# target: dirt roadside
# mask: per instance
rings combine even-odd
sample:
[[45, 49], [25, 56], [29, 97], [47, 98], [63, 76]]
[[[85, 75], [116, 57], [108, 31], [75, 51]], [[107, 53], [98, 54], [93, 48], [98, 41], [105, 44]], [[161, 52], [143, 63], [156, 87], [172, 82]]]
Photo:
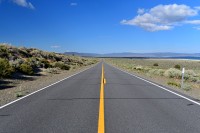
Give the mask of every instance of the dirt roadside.
[[23, 78], [19, 79], [3, 79], [5, 80], [0, 79], [0, 106], [1, 106], [19, 98], [20, 97], [24, 96], [40, 89], [58, 81], [67, 77], [74, 74], [87, 69], [95, 65], [90, 65], [92, 66], [86, 66], [71, 70], [70, 71], [62, 70], [59, 71], [58, 74], [45, 73], [43, 72], [38, 76], [24, 76]]
[[[153, 75], [148, 75], [148, 73], [146, 73], [139, 71], [131, 69], [125, 68], [120, 65], [118, 65], [108, 61], [107, 63], [118, 68], [127, 72], [135, 75], [150, 81], [159, 85], [181, 93], [185, 95], [187, 95], [193, 98], [193, 100], [199, 101], [200, 99], [200, 90], [198, 86], [190, 89], [191, 90], [186, 90], [182, 89], [179, 87], [168, 85], [168, 82], [171, 81], [179, 83], [182, 81], [179, 79], [173, 79], [172, 77], [172, 79], [162, 76], [155, 75], [151, 74]], [[184, 81], [184, 85], [186, 84]], [[195, 83], [198, 84], [199, 86], [199, 83]]]

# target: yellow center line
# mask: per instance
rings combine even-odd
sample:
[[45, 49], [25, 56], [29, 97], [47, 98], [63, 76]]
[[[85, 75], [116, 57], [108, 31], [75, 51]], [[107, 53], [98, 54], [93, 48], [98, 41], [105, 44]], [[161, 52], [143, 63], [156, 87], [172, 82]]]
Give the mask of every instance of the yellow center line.
[[104, 67], [102, 63], [102, 69], [101, 82], [100, 93], [100, 97], [99, 112], [98, 127], [98, 133], [105, 133], [105, 129], [104, 114], [104, 85], [106, 82], [105, 78], [104, 77]]

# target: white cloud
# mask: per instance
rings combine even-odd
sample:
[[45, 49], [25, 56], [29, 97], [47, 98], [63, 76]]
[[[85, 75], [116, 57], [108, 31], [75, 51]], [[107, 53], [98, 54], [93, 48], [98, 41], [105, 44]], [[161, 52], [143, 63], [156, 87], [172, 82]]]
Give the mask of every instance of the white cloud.
[[70, 3], [70, 6], [77, 6], [79, 4], [75, 3]]
[[54, 49], [59, 48], [62, 46], [56, 45], [52, 45], [51, 48], [56, 48]]
[[200, 27], [193, 27], [194, 29], [199, 30], [200, 30]]
[[185, 23], [189, 24], [193, 24], [200, 25], [200, 20], [187, 20], [189, 21], [185, 21]]
[[198, 7], [195, 7], [195, 9], [200, 10], [200, 6], [196, 6]]
[[188, 18], [190, 17], [197, 16], [199, 11], [196, 6], [196, 8], [192, 8], [186, 5], [181, 5], [174, 4], [170, 5], [159, 5], [152, 8], [147, 12], [145, 12], [145, 9], [138, 9], [138, 15], [132, 19], [130, 20], [123, 20], [122, 19], [121, 24], [138, 26], [148, 31], [152, 31], [150, 32], [164, 30], [169, 30], [176, 26], [176, 25], [184, 22], [187, 23], [193, 24], [199, 22], [198, 20], [194, 21], [196, 20], [187, 21]]
[[144, 14], [145, 13], [145, 9], [143, 8], [139, 8], [137, 12], [139, 14]]
[[28, 0], [12, 0], [14, 3], [20, 6], [32, 9], [36, 9], [35, 8], [32, 4], [33, 3], [26, 1]]

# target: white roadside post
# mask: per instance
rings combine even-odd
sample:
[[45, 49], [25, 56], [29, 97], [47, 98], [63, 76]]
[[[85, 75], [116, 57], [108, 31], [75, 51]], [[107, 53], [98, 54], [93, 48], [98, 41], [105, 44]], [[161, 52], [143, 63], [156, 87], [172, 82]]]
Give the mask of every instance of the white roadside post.
[[182, 78], [181, 85], [181, 89], [183, 89], [184, 79], [185, 68], [183, 68], [182, 71]]

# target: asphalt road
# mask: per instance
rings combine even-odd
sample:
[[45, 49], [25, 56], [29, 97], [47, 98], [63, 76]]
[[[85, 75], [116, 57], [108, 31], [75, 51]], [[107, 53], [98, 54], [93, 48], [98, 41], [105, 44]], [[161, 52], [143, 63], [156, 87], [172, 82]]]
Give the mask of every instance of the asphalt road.
[[[200, 133], [200, 106], [151, 84], [130, 75], [110, 66], [106, 64], [104, 65], [105, 73], [106, 82], [104, 90], [105, 131], [107, 133]], [[99, 64], [92, 68], [41, 91], [8, 106], [0, 110], [0, 133], [97, 133], [98, 125], [99, 103], [101, 72], [101, 64]]]
[[105, 114], [106, 132], [109, 133], [200, 133], [200, 106], [166, 91], [160, 88], [125, 73], [107, 65], [105, 65], [105, 76], [107, 80], [107, 83], [105, 87]]
[[63, 81], [57, 84], [28, 97], [10, 105], [0, 110], [0, 133], [96, 133], [97, 131], [98, 120], [99, 104], [100, 83], [101, 75], [101, 63], [99, 65]]

